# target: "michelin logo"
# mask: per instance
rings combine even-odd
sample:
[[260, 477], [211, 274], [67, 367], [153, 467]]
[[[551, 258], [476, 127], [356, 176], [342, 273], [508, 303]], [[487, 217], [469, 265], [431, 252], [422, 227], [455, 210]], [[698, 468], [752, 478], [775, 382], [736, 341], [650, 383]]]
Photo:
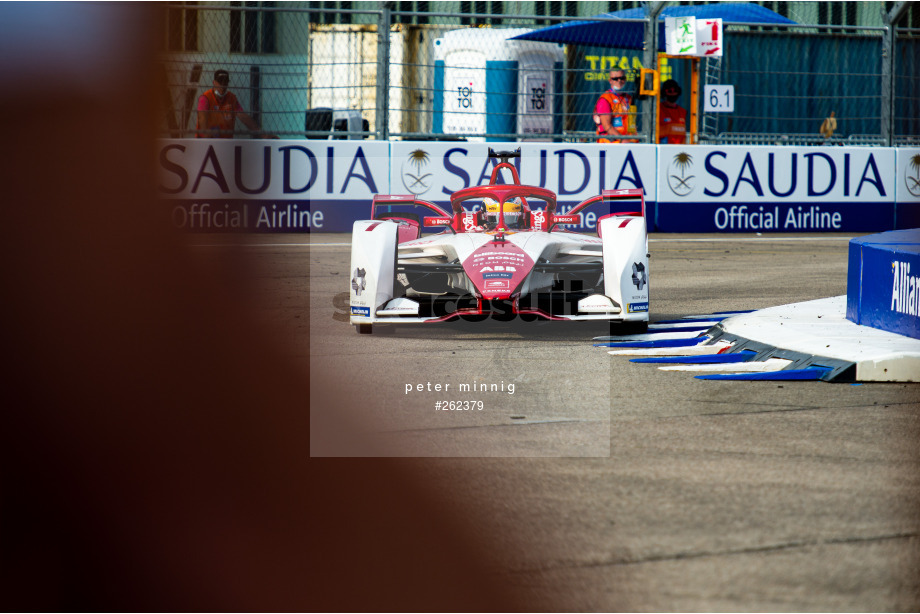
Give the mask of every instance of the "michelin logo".
[[370, 307], [361, 307], [351, 306], [351, 314], [358, 316], [370, 317]]
[[640, 303], [629, 303], [627, 306], [627, 313], [633, 313], [648, 312], [649, 308], [649, 302], [642, 302]]

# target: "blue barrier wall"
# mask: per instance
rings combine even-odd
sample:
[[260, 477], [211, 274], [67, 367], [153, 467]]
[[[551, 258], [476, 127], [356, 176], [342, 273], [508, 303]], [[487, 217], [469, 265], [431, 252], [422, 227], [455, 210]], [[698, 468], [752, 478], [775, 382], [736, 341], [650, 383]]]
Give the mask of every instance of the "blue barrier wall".
[[882, 233], [851, 240], [849, 248], [847, 295], [847, 319], [856, 323], [920, 339], [920, 260], [920, 228]]

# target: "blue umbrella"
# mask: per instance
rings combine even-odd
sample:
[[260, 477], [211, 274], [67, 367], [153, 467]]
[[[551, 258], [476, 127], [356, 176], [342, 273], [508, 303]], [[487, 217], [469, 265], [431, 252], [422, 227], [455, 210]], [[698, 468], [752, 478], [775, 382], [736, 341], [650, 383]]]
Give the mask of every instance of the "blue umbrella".
[[[594, 18], [603, 20], [582, 20], [565, 22], [514, 37], [510, 40], [525, 40], [604, 47], [613, 47], [631, 49], [644, 49], [644, 22], [624, 20], [643, 20], [647, 15], [645, 9], [637, 8], [600, 14]], [[745, 3], [719, 3], [714, 4], [686, 6], [678, 5], [665, 7], [659, 15], [659, 51], [665, 51], [664, 18], [693, 16], [698, 19], [722, 18], [724, 24], [734, 23], [776, 25], [795, 25], [794, 21], [782, 16], [760, 5]]]

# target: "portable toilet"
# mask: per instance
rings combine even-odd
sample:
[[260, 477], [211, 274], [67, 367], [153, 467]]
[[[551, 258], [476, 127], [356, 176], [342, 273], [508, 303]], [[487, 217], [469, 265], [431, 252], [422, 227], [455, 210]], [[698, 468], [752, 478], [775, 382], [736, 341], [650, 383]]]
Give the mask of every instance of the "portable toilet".
[[[560, 115], [555, 108], [562, 105], [555, 95], [561, 78], [564, 53], [558, 44], [506, 39], [532, 31], [528, 29], [482, 29], [466, 28], [447, 32], [434, 42], [435, 71], [432, 133], [439, 134], [468, 135], [474, 137], [488, 133], [534, 135], [524, 140], [547, 140], [547, 135], [561, 131]], [[509, 140], [510, 137], [488, 137], [494, 141]]]

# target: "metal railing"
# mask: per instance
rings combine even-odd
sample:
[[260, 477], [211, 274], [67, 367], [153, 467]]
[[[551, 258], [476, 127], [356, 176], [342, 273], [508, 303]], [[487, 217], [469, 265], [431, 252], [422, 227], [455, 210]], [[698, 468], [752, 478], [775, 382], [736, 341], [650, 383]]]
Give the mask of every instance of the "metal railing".
[[[886, 144], [884, 139], [881, 135], [854, 134], [846, 137], [834, 136], [826, 138], [819, 134], [796, 134], [792, 133], [778, 134], [756, 133], [721, 133], [714, 136], [707, 136], [701, 139], [701, 144], [724, 145], [768, 145], [791, 146], [813, 146], [817, 145], [828, 146], [881, 146]], [[910, 145], [920, 143], [920, 137], [896, 137], [894, 145]]]
[[[569, 23], [604, 11], [607, 3], [582, 3], [581, 15], [559, 16], [516, 14], [521, 5], [503, 2], [504, 14], [395, 11], [389, 2], [358, 10], [326, 10], [321, 3], [169, 4], [162, 63], [168, 94], [160, 133], [168, 137], [194, 137], [198, 97], [210, 86], [214, 70], [225, 69], [231, 74], [230, 87], [244, 108], [266, 131], [284, 138], [437, 139], [594, 141], [593, 109], [612, 66], [625, 68], [634, 94], [638, 69], [648, 62], [648, 54], [613, 36], [602, 46], [507, 41], [509, 34]], [[920, 136], [920, 31], [908, 28], [810, 25], [790, 26], [725, 25], [727, 45], [722, 60], [707, 67], [706, 83], [734, 83], [736, 100], [733, 114], [700, 113], [700, 143], [739, 144], [853, 145], [916, 144]], [[655, 107], [638, 100], [629, 114], [641, 142], [649, 142]], [[665, 64], [662, 77], [686, 81], [690, 71], [674, 60]], [[828, 140], [817, 129], [832, 110], [836, 113], [838, 131]], [[308, 123], [308, 110], [330, 108], [331, 120], [323, 124]], [[463, 81], [477, 85], [464, 100]], [[237, 136], [259, 136], [237, 125]], [[684, 87], [682, 107], [689, 104], [688, 87]]]

